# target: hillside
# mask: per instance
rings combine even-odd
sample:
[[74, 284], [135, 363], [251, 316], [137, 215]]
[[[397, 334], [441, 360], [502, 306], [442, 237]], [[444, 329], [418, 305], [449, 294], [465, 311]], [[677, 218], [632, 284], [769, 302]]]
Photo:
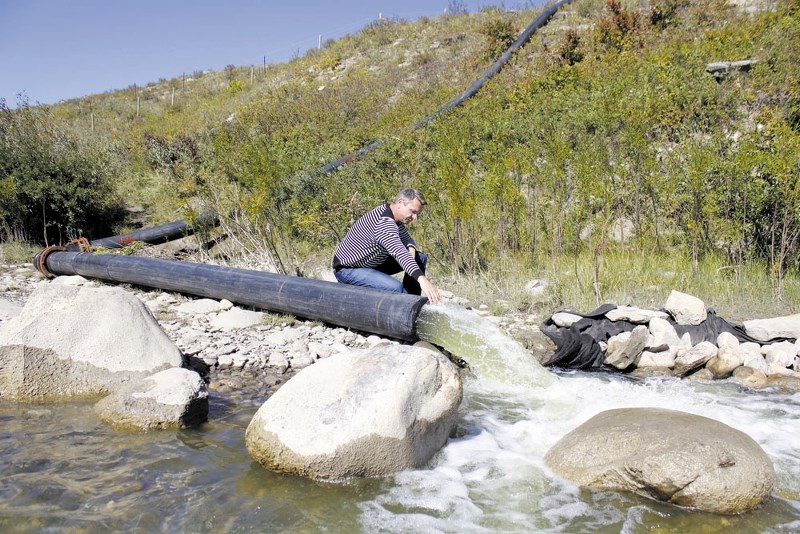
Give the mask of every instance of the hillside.
[[[494, 279], [516, 271], [564, 279], [551, 297], [555, 305], [575, 302], [574, 290], [601, 302], [628, 280], [614, 271], [636, 258], [661, 258], [673, 263], [646, 267], [638, 286], [663, 286], [658, 272], [678, 273], [672, 285], [685, 284], [705, 269], [727, 273], [722, 283], [736, 283], [749, 272], [766, 273], [774, 297], [785, 297], [785, 279], [797, 276], [800, 197], [800, 102], [798, 98], [800, 14], [797, 1], [578, 0], [561, 10], [474, 99], [414, 132], [407, 128], [465, 90], [539, 12], [490, 9], [414, 21], [382, 20], [282, 65], [230, 66], [221, 72], [200, 72], [45, 107], [0, 110], [0, 131], [3, 135], [0, 198], [5, 239], [57, 242], [82, 233], [92, 238], [139, 224], [158, 224], [212, 208], [223, 215], [223, 230], [244, 254], [266, 257], [283, 272], [304, 272], [306, 257], [326, 257], [349, 223], [402, 186], [420, 187], [432, 201], [430, 211], [415, 227], [415, 236], [430, 250], [443, 277], [487, 273]], [[319, 171], [321, 166], [378, 139], [381, 147], [328, 175]], [[716, 77], [705, 71], [708, 63], [752, 59], [752, 64]]]

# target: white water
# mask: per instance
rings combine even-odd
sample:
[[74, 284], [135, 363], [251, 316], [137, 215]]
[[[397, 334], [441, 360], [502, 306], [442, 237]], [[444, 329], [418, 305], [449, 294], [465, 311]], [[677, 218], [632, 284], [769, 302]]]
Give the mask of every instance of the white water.
[[[474, 375], [465, 374], [464, 402], [461, 407], [457, 434], [425, 468], [376, 479], [358, 479], [345, 484], [324, 484], [271, 472], [251, 460], [244, 444], [244, 430], [267, 393], [257, 381], [228, 392], [211, 392], [209, 422], [199, 428], [134, 434], [119, 432], [99, 421], [90, 402], [30, 405], [0, 402], [0, 532], [414, 532], [471, 532], [741, 533], [800, 532], [800, 395], [745, 391], [730, 383], [697, 384], [675, 379], [635, 382], [618, 375], [572, 372], [557, 377], [539, 366], [525, 349], [508, 338], [493, 324], [464, 309], [442, 306], [426, 306], [418, 325], [420, 334], [470, 362]], [[565, 434], [599, 412], [612, 408], [638, 406], [672, 408], [713, 418], [750, 434], [764, 449], [776, 465], [777, 481], [772, 497], [756, 510], [733, 517], [692, 512], [627, 494], [583, 490], [554, 476], [542, 461], [547, 450]]]
[[[800, 532], [800, 395], [745, 391], [732, 383], [697, 384], [680, 379], [649, 379], [641, 382], [609, 374], [565, 373], [557, 378], [538, 364], [527, 350], [503, 334], [495, 325], [466, 310], [448, 306], [425, 306], [418, 322], [419, 335], [467, 360], [475, 375], [466, 379], [458, 437], [451, 439], [427, 469], [399, 473], [384, 493], [361, 504], [361, 525], [364, 531], [417, 532], [647, 532], [660, 528], [662, 532], [704, 531], [709, 532]], [[778, 479], [772, 497], [756, 510], [739, 516], [727, 517], [688, 511], [627, 494], [583, 490], [554, 476], [544, 463], [544, 454], [565, 434], [599, 412], [620, 407], [657, 407], [675, 409], [713, 418], [747, 433], [763, 447], [774, 463]]]

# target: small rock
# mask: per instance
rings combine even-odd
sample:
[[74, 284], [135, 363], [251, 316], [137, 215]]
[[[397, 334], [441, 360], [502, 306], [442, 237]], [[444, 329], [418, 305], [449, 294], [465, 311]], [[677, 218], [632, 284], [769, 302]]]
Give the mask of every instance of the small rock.
[[732, 374], [732, 380], [738, 383], [751, 388], [759, 388], [764, 386], [767, 381], [767, 377], [765, 373], [759, 370], [746, 366], [741, 366], [734, 370]]
[[678, 376], [683, 376], [695, 369], [704, 365], [713, 357], [717, 354], [718, 348], [710, 342], [704, 341], [689, 349], [679, 349], [676, 357], [675, 366], [675, 371]]
[[606, 316], [609, 320], [614, 321], [624, 320], [636, 324], [647, 324], [654, 318], [666, 319], [668, 316], [666, 313], [659, 311], [643, 309], [629, 306], [620, 306], [606, 313]]
[[619, 369], [625, 369], [638, 360], [644, 350], [648, 337], [648, 328], [642, 325], [638, 325], [632, 332], [625, 332], [609, 338], [604, 363], [615, 367]]
[[797, 349], [794, 343], [787, 341], [780, 342], [762, 346], [762, 352], [768, 365], [775, 364], [785, 368], [788, 368], [792, 366], [797, 355]]
[[575, 323], [582, 319], [582, 317], [578, 315], [567, 312], [558, 312], [552, 315], [551, 320], [559, 327], [563, 328], [567, 328], [571, 326]]

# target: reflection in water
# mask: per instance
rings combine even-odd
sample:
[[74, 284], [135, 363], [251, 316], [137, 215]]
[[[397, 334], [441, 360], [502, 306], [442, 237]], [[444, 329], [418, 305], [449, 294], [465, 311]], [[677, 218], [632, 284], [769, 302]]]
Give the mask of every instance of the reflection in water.
[[[800, 427], [800, 396], [770, 392], [745, 392], [732, 383], [699, 384], [673, 379], [630, 380], [621, 376], [566, 372], [557, 377], [535, 363], [527, 351], [502, 334], [495, 325], [466, 310], [445, 306], [424, 306], [419, 334], [468, 361], [474, 373], [465, 376], [465, 391], [456, 434], [425, 468], [376, 479], [358, 480], [343, 484], [325, 484], [271, 472], [250, 460], [244, 444], [245, 428], [265, 397], [262, 387], [243, 388], [222, 395], [212, 391], [210, 421], [198, 429], [133, 433], [115, 431], [96, 418], [89, 402], [50, 405], [16, 404], [0, 401], [0, 532], [60, 531], [105, 532], [116, 530], [150, 532], [328, 531], [333, 532], [654, 532], [795, 532], [800, 530], [800, 453], [795, 446]], [[553, 477], [543, 461], [544, 453], [563, 435], [602, 410], [635, 406], [672, 408], [713, 418], [750, 434], [775, 462], [778, 481], [772, 498], [750, 513], [728, 518], [683, 510], [627, 494], [587, 491]]]

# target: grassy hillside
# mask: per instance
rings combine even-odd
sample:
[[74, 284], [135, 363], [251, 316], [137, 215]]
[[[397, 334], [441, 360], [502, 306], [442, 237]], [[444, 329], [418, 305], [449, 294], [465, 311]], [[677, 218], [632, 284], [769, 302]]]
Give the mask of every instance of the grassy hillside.
[[[326, 258], [353, 219], [407, 185], [424, 190], [432, 205], [413, 232], [434, 257], [436, 273], [445, 286], [469, 283], [475, 292], [509, 296], [512, 308], [525, 306], [520, 286], [530, 277], [550, 278], [549, 305], [585, 307], [608, 299], [662, 302], [669, 287], [711, 296], [726, 307], [747, 286], [767, 295], [755, 306], [797, 310], [800, 220], [800, 57], [800, 5], [799, 1], [577, 0], [557, 14], [476, 97], [416, 131], [407, 128], [465, 90], [539, 12], [491, 10], [414, 21], [383, 20], [282, 65], [231, 66], [220, 72], [201, 72], [50, 106], [1, 110], [0, 206], [6, 238], [57, 241], [81, 233], [91, 236], [134, 224], [118, 207], [153, 225], [211, 208], [223, 215], [223, 229], [246, 255], [268, 257], [280, 271], [305, 273], [309, 258]], [[377, 139], [381, 147], [332, 173], [322, 174], [319, 167]], [[708, 63], [753, 59], [753, 65], [716, 77], [705, 71]]]

